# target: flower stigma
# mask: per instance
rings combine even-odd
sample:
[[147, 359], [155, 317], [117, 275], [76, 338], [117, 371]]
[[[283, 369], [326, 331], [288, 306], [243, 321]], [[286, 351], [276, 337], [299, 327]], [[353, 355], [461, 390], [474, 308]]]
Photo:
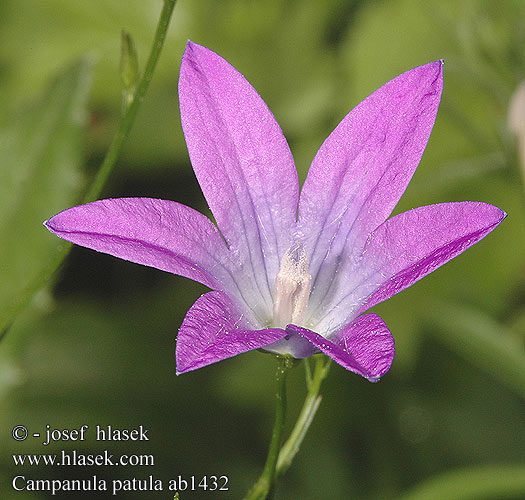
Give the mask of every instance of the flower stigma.
[[281, 261], [280, 269], [276, 277], [274, 287], [273, 327], [285, 328], [288, 324], [300, 325], [307, 307], [311, 288], [311, 278], [308, 267], [308, 258], [303, 246], [300, 241], [286, 251]]

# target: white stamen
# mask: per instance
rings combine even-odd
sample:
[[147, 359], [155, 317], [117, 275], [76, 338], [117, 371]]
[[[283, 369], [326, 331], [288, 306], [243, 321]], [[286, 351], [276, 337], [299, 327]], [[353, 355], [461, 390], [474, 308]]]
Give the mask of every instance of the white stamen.
[[307, 306], [311, 288], [311, 277], [308, 271], [308, 260], [307, 255], [301, 243], [299, 243], [287, 250], [282, 259], [279, 272], [276, 277], [274, 287], [274, 309], [273, 326], [282, 328], [291, 323], [298, 325], [302, 320]]

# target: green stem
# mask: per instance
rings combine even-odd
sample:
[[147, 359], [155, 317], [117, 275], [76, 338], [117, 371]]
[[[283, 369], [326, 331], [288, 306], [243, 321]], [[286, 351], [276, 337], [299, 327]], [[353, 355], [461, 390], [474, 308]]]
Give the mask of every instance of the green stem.
[[288, 371], [293, 364], [294, 359], [287, 357], [278, 357], [279, 363], [276, 374], [276, 402], [275, 419], [270, 446], [266, 462], [262, 473], [259, 479], [244, 498], [244, 500], [263, 500], [271, 497], [273, 494], [274, 483], [276, 478], [276, 470], [285, 418], [286, 406], [286, 379]]
[[[124, 142], [128, 135], [153, 75], [164, 41], [176, 0], [165, 0], [158, 24], [153, 44], [144, 73], [137, 87], [137, 91], [122, 120], [118, 130], [107, 152], [103, 162], [89, 189], [84, 198], [84, 202], [92, 201], [98, 197], [117, 160]], [[20, 299], [10, 305], [6, 316], [12, 320], [23, 310], [37, 291], [51, 278], [67, 256], [72, 246], [71, 244], [61, 244], [52, 260], [39, 276], [28, 285]], [[0, 341], [4, 336], [11, 324], [6, 324], [4, 331], [0, 331]]]
[[164, 0], [163, 8], [161, 14], [157, 27], [153, 44], [146, 66], [144, 73], [137, 87], [136, 93], [123, 118], [119, 128], [109, 148], [102, 164], [90, 188], [85, 197], [84, 202], [93, 201], [98, 197], [110, 174], [117, 160], [123, 145], [135, 120], [138, 110], [143, 100], [150, 83], [158, 60], [163, 47], [164, 42], [176, 0]]
[[312, 422], [321, 402], [320, 390], [323, 381], [326, 377], [330, 368], [331, 360], [322, 355], [315, 357], [315, 367], [313, 376], [310, 371], [309, 361], [305, 360], [306, 377], [308, 393], [296, 423], [287, 441], [278, 452], [282, 434], [286, 402], [285, 395], [285, 379], [288, 368], [292, 366], [294, 360], [290, 358], [280, 358], [280, 363], [277, 372], [277, 398], [276, 415], [268, 457], [263, 472], [258, 480], [243, 500], [263, 500], [271, 497], [275, 481], [289, 468]]
[[312, 422], [321, 402], [322, 398], [319, 394], [323, 380], [326, 378], [330, 367], [330, 359], [322, 355], [316, 356], [315, 370], [312, 377], [310, 373], [309, 361], [305, 360], [306, 365], [307, 385], [308, 393], [296, 423], [288, 439], [281, 449], [279, 455], [277, 463], [276, 478], [284, 474], [290, 466], [301, 445], [304, 438]]

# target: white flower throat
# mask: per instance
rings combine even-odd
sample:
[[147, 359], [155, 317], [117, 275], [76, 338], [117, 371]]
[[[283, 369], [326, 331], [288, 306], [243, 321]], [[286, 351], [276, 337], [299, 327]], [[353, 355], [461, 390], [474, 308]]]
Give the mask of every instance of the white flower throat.
[[274, 287], [273, 327], [284, 328], [289, 324], [300, 325], [307, 307], [311, 288], [311, 278], [308, 267], [308, 257], [301, 243], [298, 243], [286, 251], [281, 261], [280, 269], [276, 277]]

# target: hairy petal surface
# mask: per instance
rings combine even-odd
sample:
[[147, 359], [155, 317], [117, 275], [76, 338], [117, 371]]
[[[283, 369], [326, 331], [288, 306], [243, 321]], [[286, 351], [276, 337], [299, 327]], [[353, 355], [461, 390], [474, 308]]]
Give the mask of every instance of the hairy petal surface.
[[363, 101], [346, 116], [323, 144], [314, 158], [302, 191], [299, 204], [299, 231], [310, 259], [310, 270], [313, 280], [311, 304], [316, 307], [331, 287], [344, 286], [338, 272], [341, 262], [359, 255], [369, 233], [387, 219], [406, 188], [420, 160], [432, 130], [442, 91], [442, 61], [437, 61], [411, 70], [389, 81]]
[[277, 341], [286, 335], [285, 330], [275, 328], [271, 329], [251, 330], [247, 321], [227, 295], [221, 292], [212, 291], [205, 294], [199, 298], [189, 310], [182, 324], [177, 338], [176, 353], [177, 375], [193, 370], [254, 349], [260, 348]]
[[263, 100], [245, 78], [225, 60], [207, 48], [188, 42], [182, 61], [179, 88], [182, 124], [192, 164], [201, 187], [221, 232], [234, 253], [239, 255], [247, 289], [254, 290], [258, 295], [252, 302], [265, 304], [259, 323], [267, 323], [271, 318], [273, 281], [279, 269], [280, 259], [291, 245], [296, 223], [298, 196], [298, 179], [291, 152], [279, 126]]
[[209, 219], [195, 210], [176, 202], [147, 198], [122, 198], [101, 200], [65, 210], [43, 223], [49, 230], [67, 241], [130, 261], [180, 275], [202, 283], [213, 289], [227, 290], [233, 293], [237, 288], [229, 270], [232, 266], [228, 250], [219, 232]]
[[379, 226], [369, 237], [358, 265], [353, 270], [355, 275], [342, 271], [349, 281], [349, 292], [332, 298], [335, 306], [320, 322], [319, 328], [335, 325], [345, 321], [349, 314], [356, 315], [400, 292], [461, 253], [491, 232], [506, 216], [505, 212], [490, 204], [479, 202], [453, 202], [420, 207], [397, 215]]
[[314, 346], [346, 369], [361, 375], [372, 382], [376, 382], [390, 369], [395, 353], [394, 340], [388, 328], [381, 318], [375, 314], [366, 314], [359, 317], [353, 322], [335, 333], [332, 340], [328, 340], [317, 333], [302, 327], [294, 325], [288, 325], [286, 329], [287, 333], [294, 333], [310, 341]]

